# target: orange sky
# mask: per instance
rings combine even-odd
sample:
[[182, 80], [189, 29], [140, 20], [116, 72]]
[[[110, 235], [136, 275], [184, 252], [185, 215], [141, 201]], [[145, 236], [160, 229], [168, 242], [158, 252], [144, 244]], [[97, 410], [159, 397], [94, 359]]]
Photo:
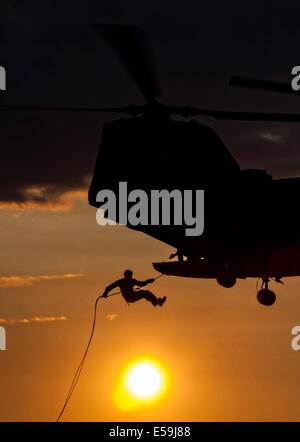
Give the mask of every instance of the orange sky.
[[[255, 295], [255, 280], [239, 281], [233, 289], [223, 289], [214, 281], [183, 279], [163, 276], [151, 287], [156, 295], [169, 297], [163, 309], [155, 309], [144, 300], [129, 307], [118, 295], [101, 303], [94, 340], [78, 386], [64, 415], [63, 420], [129, 421], [278, 420], [298, 420], [300, 409], [298, 398], [300, 393], [300, 379], [299, 375], [300, 353], [291, 350], [291, 329], [300, 323], [299, 277], [286, 280], [286, 286], [272, 285], [278, 295], [277, 303], [269, 309], [258, 304]], [[99, 227], [95, 221], [96, 210], [88, 206], [87, 199], [77, 199], [73, 209], [66, 211], [39, 211], [31, 209], [20, 212], [7, 209], [0, 210], [0, 240], [2, 246], [0, 284], [1, 320], [29, 319], [29, 322], [11, 322], [5, 324], [7, 332], [7, 351], [0, 352], [0, 416], [2, 421], [39, 420], [55, 420], [64, 400], [68, 388], [89, 336], [94, 299], [107, 284], [119, 278], [125, 268], [133, 268], [137, 279], [145, 279], [156, 275], [150, 263], [168, 258], [171, 248], [151, 238], [123, 227]], [[130, 360], [145, 354], [157, 359], [172, 373], [171, 389], [161, 402], [130, 412], [124, 412], [117, 409], [111, 399], [119, 370]], [[12, 284], [11, 276], [18, 276], [19, 284]], [[105, 315], [117, 315], [112, 321]], [[79, 276], [69, 277], [56, 276], [70, 274]], [[49, 318], [44, 320], [31, 320], [34, 318]]]

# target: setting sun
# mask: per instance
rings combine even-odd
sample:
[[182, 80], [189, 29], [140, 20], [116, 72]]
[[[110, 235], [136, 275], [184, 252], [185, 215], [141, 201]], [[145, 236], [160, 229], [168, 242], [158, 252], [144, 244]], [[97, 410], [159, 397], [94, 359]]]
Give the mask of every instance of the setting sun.
[[127, 411], [131, 411], [140, 407], [153, 404], [167, 395], [166, 394], [169, 387], [169, 380], [170, 374], [162, 364], [150, 357], [142, 357], [126, 364], [117, 378], [117, 383], [113, 395], [115, 405], [120, 409]]
[[161, 376], [157, 368], [152, 365], [143, 363], [139, 365], [132, 369], [128, 377], [128, 385], [131, 392], [140, 397], [149, 397], [157, 393], [161, 385]]

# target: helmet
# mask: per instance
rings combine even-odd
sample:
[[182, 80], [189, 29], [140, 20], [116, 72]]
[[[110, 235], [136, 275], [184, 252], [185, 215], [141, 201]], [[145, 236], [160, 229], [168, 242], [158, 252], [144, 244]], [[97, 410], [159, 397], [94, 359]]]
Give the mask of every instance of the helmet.
[[130, 278], [128, 279], [132, 278], [133, 272], [130, 270], [125, 270], [124, 273], [125, 278]]

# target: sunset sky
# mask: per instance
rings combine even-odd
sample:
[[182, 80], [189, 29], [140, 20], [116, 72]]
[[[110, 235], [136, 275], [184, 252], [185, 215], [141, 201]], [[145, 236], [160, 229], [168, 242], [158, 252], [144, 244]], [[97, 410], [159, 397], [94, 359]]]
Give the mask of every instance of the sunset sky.
[[[0, 168], [0, 322], [7, 330], [7, 351], [0, 351], [0, 421], [52, 421], [56, 419], [89, 336], [95, 299], [108, 284], [120, 278], [126, 268], [131, 268], [136, 278], [141, 280], [157, 276], [151, 263], [166, 260], [173, 249], [154, 239], [120, 226], [99, 227], [96, 222], [96, 210], [88, 205], [87, 194], [104, 122], [112, 119], [110, 114], [0, 112], [1, 155]], [[82, 375], [63, 419], [73, 421], [194, 421], [299, 420], [300, 353], [291, 349], [291, 329], [300, 323], [300, 278], [285, 279], [285, 285], [272, 285], [278, 296], [275, 306], [267, 309], [256, 302], [255, 279], [240, 280], [232, 289], [221, 288], [213, 281], [162, 276], [151, 288], [156, 295], [169, 297], [164, 307], [156, 309], [144, 301], [128, 306], [119, 295], [101, 302], [95, 335]], [[131, 80], [89, 24], [91, 20], [137, 24], [145, 28], [164, 91], [162, 101], [221, 109], [290, 112], [300, 111], [299, 98], [227, 88], [228, 77], [235, 73], [289, 82], [291, 67], [300, 64], [298, 46], [298, 21], [300, 9], [296, 2], [286, 1], [284, 9], [279, 9], [279, 2], [248, 1], [248, 6], [237, 1], [213, 2], [201, 7], [199, 2], [130, 2], [130, 6], [115, 0], [104, 6], [89, 0], [82, 9], [53, 6], [54, 2], [28, 2], [28, 9], [11, 0], [6, 0], [0, 5], [1, 28], [0, 64], [7, 68], [7, 92], [0, 91], [0, 104], [71, 106], [118, 106], [143, 101]], [[300, 175], [300, 128], [298, 124], [217, 122], [206, 119], [200, 119], [215, 129], [243, 168], [254, 167], [265, 169], [276, 178]], [[169, 374], [170, 388], [161, 400], [131, 411], [119, 410], [112, 398], [122, 370], [129, 362], [145, 355], [159, 361]]]

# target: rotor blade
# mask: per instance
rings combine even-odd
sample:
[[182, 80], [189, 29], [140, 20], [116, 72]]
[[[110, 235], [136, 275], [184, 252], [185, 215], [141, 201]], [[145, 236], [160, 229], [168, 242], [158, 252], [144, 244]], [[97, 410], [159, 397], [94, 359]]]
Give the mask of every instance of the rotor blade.
[[75, 112], [79, 111], [86, 112], [107, 112], [116, 111], [113, 109], [88, 108], [66, 107], [55, 107], [33, 106], [29, 106], [7, 105], [0, 105], [0, 111], [39, 111], [37, 112], [43, 111], [50, 112], [48, 111], [53, 111], [57, 112], [58, 111]]
[[179, 107], [175, 109], [172, 113], [181, 115], [185, 117], [196, 116], [206, 116], [211, 117], [217, 119], [227, 120], [246, 121], [271, 121], [296, 122], [300, 122], [300, 114], [276, 113], [250, 112], [228, 111], [224, 111], [201, 109], [196, 108], [186, 106], [188, 107]]
[[143, 36], [141, 31], [138, 27], [126, 25], [110, 24], [102, 24], [96, 23], [95, 25], [100, 32], [102, 33], [106, 40], [117, 54], [121, 62], [132, 76], [147, 101], [152, 101], [160, 92], [150, 57], [145, 45]]
[[104, 108], [68, 107], [57, 107], [35, 106], [30, 106], [8, 105], [0, 105], [0, 111], [22, 111], [45, 112], [52, 112], [50, 111], [59, 112], [104, 112], [125, 113], [131, 115], [137, 115], [141, 114], [144, 110], [144, 106], [131, 105], [123, 107], [117, 108]]
[[232, 76], [229, 81], [229, 85], [232, 86], [247, 88], [258, 89], [268, 91], [283, 93], [295, 94], [299, 95], [299, 93], [293, 90], [290, 84], [286, 84], [267, 80], [259, 79], [255, 79], [245, 78], [237, 76]]

